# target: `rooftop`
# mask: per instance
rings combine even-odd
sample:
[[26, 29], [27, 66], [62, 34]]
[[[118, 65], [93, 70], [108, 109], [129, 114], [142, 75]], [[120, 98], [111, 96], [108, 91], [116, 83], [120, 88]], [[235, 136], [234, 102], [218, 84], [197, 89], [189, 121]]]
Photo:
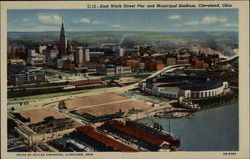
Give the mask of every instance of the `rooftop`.
[[[200, 91], [205, 90], [218, 88], [218, 87], [222, 86], [222, 82], [220, 79], [214, 78], [209, 78], [205, 76], [199, 76], [181, 75], [164, 75], [158, 78], [157, 78], [155, 82], [163, 82], [168, 83], [177, 82], [181, 83], [180, 85], [180, 89], [183, 90]], [[153, 79], [153, 78], [147, 80], [147, 87], [152, 87]]]
[[95, 130], [93, 127], [89, 126], [81, 126], [83, 127], [78, 127], [77, 130], [82, 133], [100, 142], [109, 147], [112, 147], [115, 151], [128, 152], [137, 152], [137, 150], [130, 147], [111, 138], [106, 135], [96, 131]]
[[157, 135], [149, 133], [134, 127], [126, 125], [119, 121], [114, 121], [116, 120], [107, 122], [105, 123], [111, 124], [118, 130], [127, 134], [133, 136], [150, 144], [151, 144], [155, 145], [159, 147], [164, 143], [166, 142], [163, 138]]
[[44, 121], [44, 118], [51, 116], [52, 116], [56, 119], [60, 119], [65, 118], [65, 116], [61, 114], [56, 112], [49, 108], [43, 108], [39, 109], [36, 109], [21, 111], [20, 114], [21, 115], [25, 118], [30, 118], [30, 124], [34, 124]]

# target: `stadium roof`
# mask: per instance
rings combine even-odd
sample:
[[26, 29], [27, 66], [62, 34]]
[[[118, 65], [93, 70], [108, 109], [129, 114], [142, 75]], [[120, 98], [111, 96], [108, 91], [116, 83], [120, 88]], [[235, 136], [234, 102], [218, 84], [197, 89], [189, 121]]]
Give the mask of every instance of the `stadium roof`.
[[147, 80], [147, 87], [150, 88], [154, 85], [151, 84], [154, 82], [164, 82], [168, 83], [175, 82], [180, 82], [180, 89], [182, 90], [201, 91], [205, 90], [214, 89], [222, 86], [223, 84], [221, 80], [216, 78], [212, 78], [204, 76], [198, 76], [180, 75], [164, 75], [158, 78], [152, 78]]

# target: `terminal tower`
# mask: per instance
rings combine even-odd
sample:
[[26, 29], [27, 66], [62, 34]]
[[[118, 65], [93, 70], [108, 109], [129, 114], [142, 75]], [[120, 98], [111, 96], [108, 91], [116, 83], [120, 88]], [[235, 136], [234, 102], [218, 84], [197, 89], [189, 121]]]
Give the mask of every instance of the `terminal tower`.
[[64, 24], [62, 23], [60, 34], [60, 47], [59, 45], [60, 51], [60, 56], [66, 55], [67, 53], [67, 39], [64, 28]]

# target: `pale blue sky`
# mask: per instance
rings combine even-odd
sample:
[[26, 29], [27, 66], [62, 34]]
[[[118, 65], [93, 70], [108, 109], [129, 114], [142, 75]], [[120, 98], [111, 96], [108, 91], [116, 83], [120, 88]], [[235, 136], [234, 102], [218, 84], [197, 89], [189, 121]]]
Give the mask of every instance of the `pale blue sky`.
[[238, 31], [238, 9], [156, 9], [153, 10], [137, 9], [132, 10], [128, 9], [90, 9], [92, 10], [82, 9], [53, 10], [43, 9], [28, 9], [23, 10], [8, 10], [8, 31], [59, 31], [62, 20], [65, 25], [65, 29], [68, 31], [111, 31], [115, 30], [130, 31]]

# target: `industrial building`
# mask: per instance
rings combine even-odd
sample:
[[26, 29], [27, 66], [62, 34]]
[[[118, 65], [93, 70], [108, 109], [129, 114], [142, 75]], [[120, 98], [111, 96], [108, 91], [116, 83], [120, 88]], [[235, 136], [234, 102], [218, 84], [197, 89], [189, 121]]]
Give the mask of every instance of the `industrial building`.
[[130, 142], [134, 142], [135, 143], [139, 146], [151, 151], [158, 151], [161, 149], [169, 149], [173, 146], [178, 147], [180, 143], [179, 142], [179, 141], [170, 140], [169, 138], [166, 138], [155, 133], [148, 131], [142, 127], [139, 128], [139, 127], [132, 125], [134, 124], [125, 123], [115, 120], [111, 120], [113, 121], [108, 121], [103, 125], [100, 128], [105, 130]]
[[15, 85], [29, 84], [38, 83], [44, 83], [46, 81], [45, 77], [45, 73], [43, 72], [24, 72], [26, 73], [22, 73], [14, 74], [10, 75], [9, 83]]
[[19, 120], [25, 123], [25, 125], [29, 126], [32, 130], [39, 134], [49, 133], [54, 132], [62, 131], [67, 129], [71, 129], [80, 125], [76, 122], [70, 118], [68, 118], [65, 116], [49, 108], [41, 108], [39, 109], [33, 109], [22, 111], [17, 113], [13, 113], [14, 116]]
[[137, 150], [129, 146], [115, 140], [100, 132], [96, 131], [93, 127], [89, 126], [84, 126], [76, 128], [77, 131], [73, 132], [72, 136], [92, 147], [96, 150], [99, 151], [112, 151], [129, 152], [137, 152]]
[[67, 129], [71, 129], [75, 127], [75, 121], [69, 118], [63, 118], [57, 119], [51, 118], [51, 120], [45, 118], [45, 120], [41, 122], [33, 124], [30, 124], [29, 127], [36, 132], [40, 134], [45, 133], [51, 133], [53, 132], [62, 131]]
[[115, 75], [119, 75], [132, 73], [131, 67], [121, 66], [106, 66], [108, 67], [101, 68], [97, 68], [97, 72], [98, 74], [110, 76]]
[[45, 76], [45, 72], [40, 68], [42, 67], [27, 67], [19, 66], [11, 65], [13, 66], [9, 66], [8, 71], [9, 69], [8, 79], [8, 83], [14, 85], [30, 84], [37, 83], [44, 83], [46, 80]]
[[71, 139], [66, 141], [66, 146], [65, 146], [67, 150], [75, 152], [93, 152], [94, 150], [95, 149], [91, 148], [90, 147], [78, 142], [74, 140]]

